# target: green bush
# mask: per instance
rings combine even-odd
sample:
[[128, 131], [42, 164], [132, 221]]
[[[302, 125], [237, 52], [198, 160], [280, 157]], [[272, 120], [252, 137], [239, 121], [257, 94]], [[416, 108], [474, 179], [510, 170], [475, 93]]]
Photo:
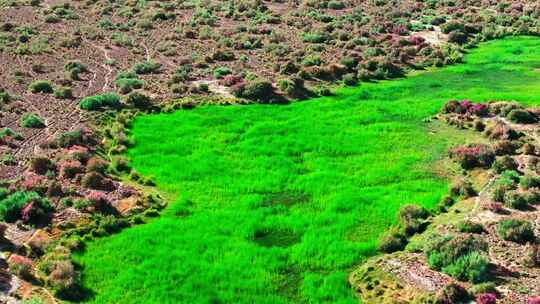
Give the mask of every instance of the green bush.
[[519, 109], [514, 109], [507, 114], [507, 118], [511, 121], [515, 123], [519, 123], [526, 124], [536, 123], [538, 121], [537, 117], [536, 117], [528, 111], [527, 110]]
[[489, 263], [484, 254], [487, 250], [487, 243], [477, 236], [469, 235], [462, 235], [458, 236], [440, 236], [431, 239], [424, 249], [425, 254], [429, 265], [434, 269], [448, 274], [457, 279], [477, 283], [485, 281], [489, 279], [489, 274], [488, 267]]
[[405, 205], [400, 208], [398, 214], [398, 218], [399, 222], [404, 230], [405, 234], [409, 236], [421, 231], [424, 227], [425, 221], [431, 214], [424, 208], [420, 206], [414, 205]]
[[501, 156], [503, 157], [498, 157], [493, 164], [492, 167], [495, 173], [502, 173], [503, 171], [510, 170], [517, 170], [518, 166], [518, 165], [512, 157], [508, 156]]
[[461, 256], [456, 260], [452, 263], [446, 266], [442, 270], [443, 272], [457, 279], [462, 281], [466, 281], [474, 283], [484, 282], [489, 279], [489, 262], [485, 256], [477, 252], [472, 252], [465, 255]]
[[356, 74], [352, 73], [348, 73], [350, 74], [345, 74], [343, 77], [343, 83], [348, 86], [354, 86], [358, 84], [358, 80], [356, 76]]
[[536, 241], [536, 239], [531, 222], [522, 220], [510, 219], [501, 221], [497, 225], [497, 232], [500, 237], [505, 240], [519, 243], [534, 242]]
[[[27, 222], [31, 223], [35, 223], [44, 219], [45, 214], [53, 210], [53, 208], [47, 200], [42, 198], [37, 192], [16, 191], [0, 201], [0, 220], [7, 222], [12, 223], [22, 218]], [[32, 206], [28, 207], [31, 202]]]
[[129, 93], [133, 90], [142, 88], [144, 85], [144, 81], [139, 79], [138, 75], [136, 73], [130, 72], [121, 72], [117, 75], [116, 80], [116, 85], [118, 88], [121, 94], [125, 94]]
[[152, 74], [158, 72], [161, 67], [161, 64], [147, 61], [146, 62], [138, 63], [135, 65], [133, 69], [136, 74]]
[[111, 93], [106, 93], [100, 95], [90, 96], [82, 99], [79, 105], [81, 109], [91, 111], [97, 111], [101, 110], [105, 108], [118, 108], [121, 106], [120, 102], [120, 98], [117, 94]]
[[30, 92], [35, 93], [45, 93], [49, 94], [54, 92], [52, 85], [49, 81], [38, 80], [40, 81], [35, 81], [30, 84], [29, 88]]
[[270, 82], [266, 80], [258, 80], [252, 81], [247, 84], [237, 91], [234, 91], [236, 96], [263, 103], [274, 103], [279, 102], [279, 98], [275, 92], [274, 88]]
[[407, 238], [399, 232], [392, 230], [383, 235], [379, 241], [378, 249], [382, 252], [386, 253], [390, 253], [403, 250], [407, 244]]
[[61, 87], [54, 90], [54, 97], [55, 97], [59, 99], [70, 99], [74, 98], [72, 89], [68, 87]]
[[26, 128], [44, 128], [45, 124], [43, 120], [37, 115], [32, 113], [28, 113], [23, 116], [21, 121], [20, 126]]
[[149, 109], [152, 105], [151, 99], [145, 95], [137, 92], [132, 92], [127, 96], [126, 101], [127, 104], [136, 108], [143, 110]]
[[484, 230], [483, 226], [480, 224], [465, 220], [458, 223], [457, 227], [460, 232], [469, 233], [482, 233]]
[[226, 67], [219, 67], [215, 69], [214, 68], [213, 75], [216, 78], [222, 78], [227, 75], [229, 75], [233, 72], [232, 71], [230, 68]]
[[529, 206], [527, 201], [522, 193], [519, 192], [514, 190], [509, 190], [511, 191], [506, 191], [504, 195], [504, 205], [510, 208], [521, 210], [525, 209]]

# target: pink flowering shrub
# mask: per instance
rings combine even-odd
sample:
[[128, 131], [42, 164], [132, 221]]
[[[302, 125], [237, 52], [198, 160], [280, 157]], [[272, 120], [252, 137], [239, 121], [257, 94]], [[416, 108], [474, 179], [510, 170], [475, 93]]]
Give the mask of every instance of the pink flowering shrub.
[[481, 304], [496, 304], [496, 299], [497, 301], [496, 295], [492, 293], [482, 293], [484, 294], [479, 294], [476, 298], [476, 303]]
[[233, 75], [227, 75], [219, 82], [223, 85], [230, 87], [244, 82], [243, 78], [239, 76]]
[[104, 210], [110, 207], [110, 202], [108, 198], [103, 192], [95, 191], [91, 191], [86, 197], [87, 200], [92, 203], [93, 207], [97, 210]]
[[482, 208], [486, 210], [492, 211], [492, 212], [500, 214], [504, 212], [505, 209], [504, 208], [503, 204], [498, 202], [490, 202], [482, 205]]
[[60, 177], [69, 179], [73, 178], [78, 174], [84, 173], [84, 169], [80, 161], [71, 159], [66, 159], [68, 160], [64, 160], [59, 163], [60, 173]]
[[32, 277], [32, 260], [26, 257], [14, 254], [13, 253], [8, 260], [8, 264], [11, 271], [15, 273], [17, 275], [25, 279], [28, 279]]
[[484, 116], [488, 115], [489, 111], [488, 105], [480, 103], [474, 103], [469, 100], [460, 100], [462, 101], [455, 100], [451, 100], [446, 103], [443, 108], [442, 112], [445, 113], [466, 114], [470, 114], [480, 116]]
[[535, 296], [533, 297], [529, 297], [527, 301], [527, 304], [540, 304], [540, 298], [539, 296]]
[[414, 45], [419, 46], [417, 45], [421, 45], [425, 43], [425, 38], [424, 38], [420, 36], [412, 36], [409, 38], [409, 42]]
[[493, 151], [489, 146], [485, 145], [473, 145], [471, 146], [461, 146], [451, 149], [449, 152], [450, 157], [456, 161], [465, 169], [471, 169], [477, 167], [489, 168], [495, 159], [495, 155]]
[[48, 187], [47, 182], [47, 178], [44, 176], [39, 175], [32, 173], [28, 173], [21, 182], [20, 187], [21, 188], [28, 191], [35, 191], [39, 193], [44, 193], [46, 192]]

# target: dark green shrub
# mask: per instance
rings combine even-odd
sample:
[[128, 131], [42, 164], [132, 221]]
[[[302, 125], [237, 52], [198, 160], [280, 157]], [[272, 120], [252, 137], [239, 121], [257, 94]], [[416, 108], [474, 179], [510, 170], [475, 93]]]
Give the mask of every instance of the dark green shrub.
[[139, 63], [135, 65], [133, 69], [136, 74], [152, 74], [158, 72], [161, 67], [161, 64], [147, 61], [145, 62]]
[[425, 227], [426, 220], [431, 214], [424, 208], [420, 206], [414, 205], [403, 205], [400, 209], [398, 213], [398, 219], [400, 223], [404, 230], [405, 234], [409, 236], [422, 231]]
[[37, 192], [16, 191], [0, 201], [0, 220], [11, 223], [21, 219], [28, 223], [36, 223], [45, 219], [44, 216], [48, 213], [53, 210], [53, 209], [49, 202], [41, 197]]
[[432, 238], [423, 250], [425, 254], [429, 265], [434, 269], [446, 273], [459, 280], [467, 281], [476, 283], [485, 281], [489, 279], [489, 274], [488, 267], [489, 263], [487, 259], [484, 255], [487, 249], [487, 243], [477, 236], [469, 235], [462, 235], [458, 236], [448, 236]]
[[29, 166], [32, 171], [36, 173], [41, 175], [45, 175], [48, 171], [54, 170], [54, 165], [51, 160], [47, 157], [41, 156], [37, 156], [32, 158], [29, 162]]
[[68, 87], [60, 87], [54, 90], [54, 97], [58, 98], [59, 99], [70, 99], [74, 98], [72, 89]]
[[514, 109], [508, 113], [506, 117], [511, 121], [515, 123], [527, 124], [536, 123], [538, 120], [538, 118], [529, 112], [529, 111], [521, 109]]
[[464, 198], [468, 198], [473, 197], [477, 195], [477, 193], [472, 184], [469, 180], [465, 180], [465, 179], [460, 178], [455, 180], [454, 180], [450, 186], [450, 192], [452, 195], [459, 196]]
[[130, 92], [135, 89], [141, 89], [144, 85], [144, 81], [139, 79], [138, 75], [132, 72], [122, 72], [117, 75], [116, 80], [116, 85], [118, 88], [121, 94], [126, 94]]
[[495, 173], [501, 173], [504, 171], [510, 170], [514, 171], [518, 169], [518, 165], [512, 157], [505, 155], [506, 156], [498, 157], [492, 165], [492, 168]]
[[519, 243], [534, 242], [536, 241], [536, 239], [531, 222], [522, 220], [511, 219], [505, 220], [499, 222], [496, 229], [499, 236], [503, 239], [507, 241], [511, 241]]
[[437, 206], [437, 211], [442, 213], [446, 212], [455, 204], [455, 200], [450, 196], [446, 196], [444, 197], [443, 197]]
[[309, 93], [305, 87], [304, 84], [304, 80], [298, 77], [293, 77], [289, 79], [282, 79], [278, 81], [278, 88], [287, 95], [292, 97], [295, 98], [303, 98], [310, 94]]
[[489, 279], [489, 262], [485, 256], [477, 252], [471, 252], [458, 258], [452, 263], [443, 268], [442, 271], [447, 274], [461, 281], [466, 281], [474, 283], [483, 282]]
[[145, 95], [137, 92], [132, 92], [127, 96], [126, 103], [129, 105], [139, 109], [144, 110], [149, 109], [152, 105], [151, 99]]
[[117, 94], [111, 93], [106, 93], [100, 95], [90, 96], [82, 99], [79, 105], [81, 109], [91, 111], [97, 111], [101, 110], [105, 108], [119, 108], [121, 104], [120, 103], [120, 98]]
[[460, 31], [464, 32], [465, 30], [465, 25], [462, 23], [458, 21], [450, 21], [441, 26], [441, 29], [443, 33], [448, 34], [451, 32], [456, 31]]
[[214, 77], [219, 79], [225, 77], [223, 76], [229, 75], [233, 72], [232, 71], [230, 68], [226, 67], [219, 67], [215, 69], [214, 68], [213, 75]]
[[407, 238], [400, 233], [396, 231], [390, 230], [380, 238], [378, 247], [380, 251], [386, 253], [390, 253], [403, 250], [407, 244]]
[[83, 132], [80, 130], [74, 130], [76, 131], [67, 132], [60, 134], [55, 140], [55, 144], [59, 147], [67, 148], [76, 145], [80, 145], [84, 143]]
[[49, 94], [54, 92], [52, 91], [54, 91], [51, 83], [47, 81], [39, 80], [40, 81], [35, 81], [30, 84], [29, 88], [30, 92], [35, 93], [44, 93]]
[[513, 190], [509, 191], [506, 191], [504, 195], [504, 205], [510, 208], [521, 210], [522, 210], [526, 209], [529, 205], [523, 194], [517, 191]]
[[458, 223], [457, 227], [460, 232], [469, 233], [474, 233], [479, 234], [477, 233], [482, 233], [484, 230], [483, 226], [481, 224], [465, 220]]
[[448, 40], [449, 42], [459, 44], [463, 44], [467, 42], [469, 37], [467, 33], [457, 30], [449, 33]]
[[496, 293], [496, 284], [492, 282], [486, 282], [484, 283], [476, 284], [470, 288], [470, 292], [474, 295], [489, 293]]
[[233, 92], [239, 97], [240, 97], [260, 102], [261, 103], [274, 103], [279, 102], [279, 98], [275, 92], [274, 88], [270, 82], [266, 80], [260, 80], [260, 79], [248, 83], [242, 87], [237, 90], [233, 88]]
[[28, 113], [23, 116], [21, 121], [20, 126], [26, 128], [44, 128], [45, 124], [43, 120], [37, 115], [32, 113]]
[[348, 86], [354, 86], [358, 84], [358, 80], [355, 74], [351, 73], [347, 74], [346, 73], [343, 77], [343, 83]]
[[86, 65], [85, 65], [78, 61], [70, 61], [64, 65], [64, 69], [67, 73], [69, 78], [76, 81], [80, 80], [80, 76], [78, 76], [82, 73], [86, 73], [89, 71]]

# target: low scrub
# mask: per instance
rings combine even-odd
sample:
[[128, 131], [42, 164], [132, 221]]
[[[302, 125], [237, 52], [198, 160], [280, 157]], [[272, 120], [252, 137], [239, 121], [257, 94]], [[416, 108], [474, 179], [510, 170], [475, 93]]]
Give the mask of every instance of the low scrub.
[[510, 219], [501, 221], [497, 225], [497, 232], [500, 237], [505, 240], [519, 243], [534, 242], [536, 241], [536, 239], [531, 222], [522, 220]]
[[488, 270], [489, 262], [485, 255], [487, 248], [487, 244], [480, 237], [470, 236], [442, 236], [434, 239], [428, 244], [424, 250], [429, 265], [434, 269], [445, 273], [459, 280], [475, 283], [483, 282], [489, 280], [490, 276]]
[[97, 111], [102, 110], [106, 108], [110, 108], [115, 109], [119, 108], [121, 105], [119, 96], [113, 93], [106, 93], [100, 95], [90, 96], [82, 99], [79, 105], [81, 109], [91, 111]]
[[449, 151], [450, 157], [460, 164], [463, 169], [470, 169], [478, 167], [485, 168], [489, 168], [495, 159], [495, 155], [493, 151], [490, 146], [484, 145], [471, 145], [467, 146], [463, 146], [454, 148]]

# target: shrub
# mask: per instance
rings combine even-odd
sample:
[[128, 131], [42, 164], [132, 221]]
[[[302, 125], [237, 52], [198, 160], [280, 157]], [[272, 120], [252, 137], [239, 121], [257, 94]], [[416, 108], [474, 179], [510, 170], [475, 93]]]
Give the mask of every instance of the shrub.
[[69, 179], [73, 178], [78, 174], [84, 173], [84, 169], [80, 161], [74, 160], [64, 160], [66, 161], [62, 161], [59, 165], [60, 177]]
[[133, 71], [137, 74], [152, 74], [158, 72], [161, 67], [161, 64], [147, 61], [146, 62], [138, 63], [134, 66]]
[[95, 172], [99, 173], [104, 174], [107, 169], [109, 165], [109, 163], [102, 159], [97, 157], [93, 157], [87, 161], [87, 168], [88, 172]]
[[277, 100], [276, 95], [274, 88], [270, 82], [265, 80], [256, 80], [251, 82], [250, 82], [244, 86], [238, 91], [235, 91], [237, 96], [248, 99], [256, 101], [263, 103], [273, 103]]
[[213, 75], [214, 77], [220, 79], [227, 75], [229, 75], [233, 72], [232, 71], [230, 68], [226, 67], [219, 67], [215, 69], [214, 68]]
[[82, 130], [77, 130], [73, 131], [67, 132], [61, 134], [55, 139], [55, 143], [58, 147], [67, 148], [77, 145], [81, 145], [84, 141], [83, 132]]
[[287, 95], [294, 98], [302, 98], [306, 97], [309, 93], [305, 87], [304, 84], [304, 80], [298, 77], [293, 77], [289, 79], [282, 79], [278, 81], [278, 85], [279, 89], [285, 93]]
[[343, 83], [348, 86], [354, 86], [358, 84], [358, 81], [356, 75], [353, 73], [348, 73], [350, 74], [345, 74], [343, 77]]
[[458, 44], [463, 44], [467, 42], [468, 41], [468, 37], [467, 33], [460, 31], [456, 30], [449, 33], [448, 40], [450, 42]]
[[459, 280], [466, 280], [475, 283], [484, 281], [489, 278], [488, 271], [488, 262], [483, 254], [487, 249], [487, 243], [477, 236], [469, 235], [464, 235], [460, 236], [446, 236], [433, 238], [426, 246], [424, 250], [428, 263], [433, 269], [444, 272]]
[[400, 233], [396, 231], [390, 230], [380, 238], [379, 245], [378, 247], [380, 251], [386, 253], [390, 253], [403, 250], [407, 244], [407, 238]]
[[32, 113], [26, 113], [22, 118], [21, 123], [21, 127], [28, 128], [44, 128], [45, 124], [43, 120], [37, 115]]
[[82, 99], [79, 105], [81, 109], [91, 111], [97, 111], [101, 110], [105, 108], [119, 108], [121, 104], [120, 103], [120, 97], [113, 93], [107, 93], [99, 95], [91, 96]]
[[458, 225], [458, 229], [460, 232], [469, 233], [482, 233], [484, 230], [483, 226], [481, 224], [472, 222], [467, 220], [459, 222]]
[[82, 177], [81, 181], [81, 185], [86, 188], [90, 189], [108, 191], [113, 190], [114, 186], [111, 180], [96, 172], [89, 172]]
[[144, 110], [151, 108], [152, 104], [151, 99], [145, 95], [137, 92], [132, 92], [127, 96], [126, 101], [127, 104], [134, 107], [139, 109]]
[[[52, 207], [48, 201], [44, 199], [36, 192], [16, 191], [0, 201], [0, 220], [11, 223], [20, 219], [24, 216], [24, 220], [27, 222], [32, 222], [41, 221], [45, 213], [52, 211]], [[27, 208], [23, 215], [23, 208]]]
[[491, 293], [495, 294], [496, 292], [496, 284], [492, 282], [487, 282], [483, 283], [477, 284], [470, 288], [470, 292], [475, 295], [478, 295], [487, 293]]
[[517, 170], [518, 166], [518, 165], [512, 157], [505, 155], [506, 156], [499, 157], [496, 159], [492, 166], [493, 171], [496, 173], [502, 173], [503, 171], [512, 170]]
[[406, 205], [401, 207], [398, 213], [398, 219], [404, 230], [407, 235], [412, 235], [416, 233], [421, 231], [424, 227], [425, 221], [430, 215], [428, 211], [424, 208], [420, 206], [414, 205]]
[[453, 195], [460, 196], [464, 198], [474, 197], [477, 194], [473, 187], [472, 183], [470, 181], [460, 178], [455, 180], [454, 180], [452, 184], [450, 186], [450, 193]]
[[26, 257], [15, 254], [14, 254], [9, 257], [8, 262], [9, 269], [14, 273], [20, 277], [24, 279], [29, 280], [32, 278], [32, 273], [33, 265], [32, 260]]
[[527, 244], [527, 245], [524, 251], [525, 253], [522, 261], [523, 265], [527, 266], [528, 267], [536, 267], [540, 266], [540, 246], [537, 244]]
[[534, 297], [529, 297], [527, 300], [527, 304], [540, 304], [540, 297], [538, 296], [532, 296]]
[[455, 200], [450, 196], [446, 196], [444, 197], [443, 197], [437, 206], [437, 211], [442, 213], [446, 212], [455, 204]]
[[54, 90], [54, 97], [58, 98], [59, 99], [70, 99], [74, 98], [72, 89], [68, 87], [60, 87]]
[[122, 94], [126, 94], [134, 90], [135, 89], [141, 89], [144, 85], [145, 81], [135, 78], [121, 78], [116, 80], [116, 85], [118, 88], [120, 93]]
[[519, 123], [526, 124], [536, 123], [538, 121], [537, 117], [530, 113], [529, 111], [521, 109], [515, 109], [513, 110], [507, 114], [507, 118], [511, 121], [515, 123]]
[[483, 282], [489, 279], [489, 262], [484, 255], [477, 252], [471, 252], [459, 257], [453, 262], [442, 268], [443, 272], [461, 281], [466, 281], [474, 283]]
[[505, 140], [500, 140], [493, 145], [493, 148], [496, 155], [513, 155], [519, 147], [519, 143], [513, 142], [515, 141]]
[[51, 83], [47, 81], [39, 80], [40, 81], [35, 81], [30, 84], [29, 88], [30, 92], [35, 93], [44, 93], [49, 94], [54, 92], [52, 91], [54, 91]]
[[54, 165], [51, 160], [47, 157], [42, 156], [38, 156], [33, 158], [29, 161], [29, 166], [32, 171], [38, 174], [42, 175], [46, 174], [49, 170], [54, 170]]
[[495, 158], [495, 155], [493, 151], [489, 146], [485, 145], [471, 145], [467, 146], [463, 146], [454, 148], [449, 151], [450, 157], [459, 163], [463, 169], [471, 169], [476, 167], [489, 168], [492, 164]]
[[523, 194], [517, 191], [511, 190], [513, 191], [507, 191], [504, 195], [504, 203], [507, 207], [515, 209], [522, 210], [526, 209], [528, 207], [528, 203]]
[[496, 304], [497, 301], [496, 294], [492, 293], [484, 293], [476, 296], [476, 303], [481, 304]]
[[499, 236], [503, 239], [507, 241], [511, 241], [519, 243], [533, 242], [535, 241], [535, 237], [533, 229], [531, 222], [522, 220], [511, 219], [500, 221], [497, 225], [497, 232]]
[[438, 292], [435, 296], [434, 303], [437, 304], [445, 304], [464, 303], [469, 299], [469, 295], [466, 290], [466, 289], [459, 285], [455, 283], [450, 283]]

